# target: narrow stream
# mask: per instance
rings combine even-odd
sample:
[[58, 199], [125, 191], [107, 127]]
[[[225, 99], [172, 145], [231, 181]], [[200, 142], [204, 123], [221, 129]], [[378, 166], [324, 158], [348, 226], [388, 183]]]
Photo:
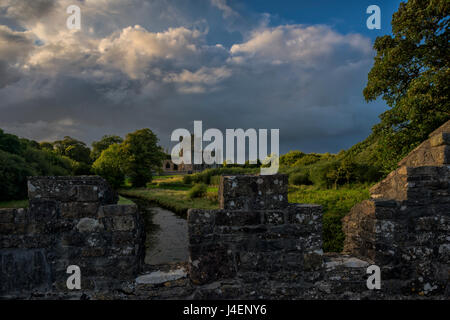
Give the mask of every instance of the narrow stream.
[[146, 247], [145, 264], [156, 265], [179, 262], [184, 262], [188, 260], [188, 246], [187, 221], [174, 213], [168, 210], [159, 207], [148, 202], [140, 201], [136, 201], [145, 220], [146, 228]]

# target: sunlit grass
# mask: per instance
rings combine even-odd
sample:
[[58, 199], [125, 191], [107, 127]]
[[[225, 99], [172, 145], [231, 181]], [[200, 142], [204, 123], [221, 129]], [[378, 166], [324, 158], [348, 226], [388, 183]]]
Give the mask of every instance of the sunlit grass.
[[132, 200], [119, 195], [118, 205], [119, 204], [124, 205], [128, 205], [135, 204]]
[[206, 209], [218, 209], [218, 204], [215, 202], [205, 198], [198, 198], [190, 199], [188, 196], [188, 190], [167, 189], [155, 188], [138, 188], [134, 189], [124, 189], [119, 191], [122, 196], [135, 197], [154, 202], [163, 207], [182, 215], [186, 214], [187, 210], [191, 208]]
[[[347, 214], [354, 205], [364, 200], [369, 198], [369, 185], [360, 185], [344, 186], [337, 189], [326, 189], [315, 186], [300, 186], [290, 185], [288, 192], [288, 199], [290, 203], [300, 203], [319, 204], [323, 206], [323, 242], [324, 250], [337, 252], [342, 250], [344, 238], [344, 234], [342, 231], [341, 219]], [[151, 201], [163, 207], [183, 215], [186, 213], [189, 208], [206, 209], [218, 209], [217, 197], [218, 189], [218, 185], [209, 185], [205, 197], [190, 199], [188, 193], [193, 185], [184, 184], [182, 175], [176, 176], [160, 176], [154, 177], [152, 183], [148, 184], [146, 188], [130, 188], [121, 190], [120, 193], [123, 196], [135, 197]]]
[[342, 187], [338, 189], [323, 189], [313, 186], [289, 186], [289, 195], [288, 193], [289, 202], [296, 203], [302, 203], [319, 204], [323, 206], [323, 245], [324, 251], [339, 252], [343, 249], [343, 244], [345, 236], [342, 230], [342, 224], [341, 220], [350, 210], [354, 205], [364, 200], [369, 198], [369, 187], [365, 185], [357, 185], [349, 187]]

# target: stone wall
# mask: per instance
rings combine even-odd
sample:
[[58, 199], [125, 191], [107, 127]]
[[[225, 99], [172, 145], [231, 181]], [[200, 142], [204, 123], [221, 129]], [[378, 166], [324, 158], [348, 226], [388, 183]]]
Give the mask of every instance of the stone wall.
[[[262, 176], [223, 176], [219, 188], [220, 210], [188, 210], [189, 258], [186, 275], [184, 268], [173, 270], [172, 266], [167, 266], [167, 274], [159, 270], [138, 276], [143, 262], [143, 223], [136, 207], [116, 205], [117, 196], [100, 177], [32, 177], [28, 183], [30, 202], [29, 209], [0, 209], [0, 297], [39, 297], [44, 293], [54, 293], [58, 297], [66, 297], [66, 266], [76, 264], [82, 269], [82, 290], [77, 293], [95, 299], [397, 299], [450, 299], [450, 194], [449, 121], [435, 132], [399, 164], [399, 168], [371, 189], [371, 198], [356, 205], [343, 220], [343, 228], [346, 235], [344, 253], [322, 254], [322, 207], [317, 205], [287, 203], [288, 181], [286, 175]], [[367, 267], [373, 263], [381, 268], [381, 290], [369, 290], [366, 285]]]
[[259, 176], [222, 176], [219, 190], [220, 210], [189, 210], [188, 215], [190, 260], [189, 267], [190, 278], [194, 284], [204, 285], [210, 284], [198, 292], [199, 297], [225, 297], [214, 295], [215, 290], [207, 289], [219, 285], [222, 290], [230, 290], [228, 297], [248, 297], [261, 295], [267, 298], [279, 298], [283, 296], [297, 297], [306, 292], [320, 275], [323, 264], [322, 239], [322, 209], [320, 205], [290, 204], [287, 199], [288, 184], [287, 175]]
[[70, 275], [66, 273], [68, 265], [78, 265], [81, 270], [81, 285], [83, 290], [105, 291], [120, 288], [126, 280], [134, 279], [140, 270], [144, 256], [143, 245], [145, 236], [141, 219], [136, 206], [132, 205], [117, 205], [117, 195], [101, 177], [86, 176], [82, 177], [31, 177], [28, 182], [29, 202], [29, 209], [0, 209], [0, 297], [24, 297], [51, 292], [67, 292], [66, 280]]
[[[287, 177], [282, 175], [270, 176], [227, 176], [222, 178], [219, 190], [220, 211], [191, 210], [188, 214], [190, 253], [190, 277], [193, 283], [198, 284], [194, 298], [208, 298], [325, 299], [384, 299], [449, 298], [450, 291], [450, 121], [430, 135], [430, 139], [424, 142], [399, 163], [399, 168], [371, 189], [371, 199], [356, 205], [343, 220], [343, 228], [346, 235], [344, 254], [322, 254], [322, 211], [320, 206], [312, 205], [291, 204], [287, 203]], [[374, 264], [381, 267], [382, 290], [369, 290], [366, 285], [368, 266]]]
[[344, 252], [358, 257], [380, 266], [384, 285], [394, 293], [410, 295], [450, 295], [450, 155], [450, 120], [430, 135], [430, 139], [424, 142], [399, 163], [399, 168], [378, 184], [371, 188], [371, 199], [356, 205], [343, 220], [345, 235]]

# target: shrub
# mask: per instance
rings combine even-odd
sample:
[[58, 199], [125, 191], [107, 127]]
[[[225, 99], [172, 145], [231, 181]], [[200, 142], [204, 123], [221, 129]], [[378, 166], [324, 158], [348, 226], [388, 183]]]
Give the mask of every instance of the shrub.
[[281, 166], [293, 166], [295, 162], [296, 162], [305, 156], [305, 153], [295, 150], [296, 151], [291, 151], [283, 155], [281, 155], [279, 160]]
[[208, 191], [206, 194], [206, 199], [207, 199], [213, 203], [218, 203], [218, 192]]
[[192, 184], [193, 180], [191, 175], [184, 175], [183, 178], [183, 183], [186, 184]]
[[299, 172], [292, 174], [289, 178], [289, 183], [295, 185], [311, 185], [312, 183], [309, 179], [309, 173], [307, 172]]
[[345, 213], [325, 213], [323, 216], [323, 248], [325, 252], [340, 252], [343, 250], [343, 246], [345, 235], [342, 229], [342, 224], [341, 220], [345, 215]]
[[[254, 168], [232, 167], [223, 167], [221, 168], [208, 169], [201, 172], [190, 175], [185, 175], [182, 181], [186, 184], [193, 183], [203, 183], [208, 185], [212, 183], [212, 176], [230, 175], [249, 174], [254, 174], [259, 172], [261, 170], [258, 168]], [[213, 178], [216, 179], [218, 178]]]
[[27, 191], [27, 176], [35, 175], [36, 173], [26, 162], [22, 157], [0, 150], [0, 201], [26, 198]]
[[218, 175], [214, 175], [216, 176], [212, 176], [210, 179], [210, 184], [213, 185], [219, 185], [220, 183], [220, 177], [222, 176]]
[[200, 184], [196, 184], [189, 190], [188, 195], [190, 199], [197, 198], [199, 198], [205, 196], [207, 192], [207, 185], [203, 183], [198, 183]]
[[119, 188], [124, 182], [125, 177], [124, 172], [121, 165], [123, 160], [122, 160], [120, 151], [120, 147], [117, 143], [109, 146], [106, 150], [102, 151], [98, 159], [93, 163], [92, 167], [95, 173], [101, 176], [107, 180], [113, 188]]

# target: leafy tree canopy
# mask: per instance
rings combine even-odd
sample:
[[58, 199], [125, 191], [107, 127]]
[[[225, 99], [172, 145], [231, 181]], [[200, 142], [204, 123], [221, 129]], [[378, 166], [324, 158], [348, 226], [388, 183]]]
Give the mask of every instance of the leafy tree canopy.
[[123, 167], [124, 160], [123, 159], [123, 154], [120, 149], [120, 145], [116, 143], [117, 144], [111, 144], [107, 149], [103, 150], [97, 160], [93, 163], [92, 167], [95, 173], [103, 177], [110, 183], [113, 188], [119, 188], [124, 182], [125, 177]]
[[367, 101], [372, 101], [381, 96], [390, 108], [380, 116], [381, 122], [373, 127], [373, 133], [377, 136], [380, 159], [383, 168], [387, 171], [394, 169], [397, 162], [422, 141], [426, 139], [429, 133], [450, 119], [449, 83], [450, 71], [449, 20], [450, 2], [446, 0], [411, 0], [406, 3], [401, 3], [399, 9], [392, 17], [392, 35], [385, 35], [376, 39], [374, 46], [377, 53], [373, 67], [368, 76], [368, 83], [363, 93]]
[[84, 142], [74, 139], [69, 136], [65, 136], [63, 140], [55, 141], [53, 145], [55, 150], [61, 155], [67, 156], [73, 160], [86, 164], [90, 164], [91, 162], [90, 154], [91, 152]]
[[146, 185], [146, 183], [151, 181], [152, 177], [152, 171], [156, 171], [161, 167], [164, 156], [163, 149], [158, 144], [158, 138], [149, 128], [138, 130], [132, 133], [127, 134], [126, 138], [121, 145], [121, 151], [123, 155], [125, 172], [130, 178], [132, 184], [136, 187], [141, 187]]
[[93, 142], [92, 144], [92, 148], [91, 157], [94, 161], [101, 156], [99, 155], [110, 146], [114, 144], [119, 144], [123, 142], [122, 138], [116, 135], [104, 135], [101, 139], [101, 140]]

